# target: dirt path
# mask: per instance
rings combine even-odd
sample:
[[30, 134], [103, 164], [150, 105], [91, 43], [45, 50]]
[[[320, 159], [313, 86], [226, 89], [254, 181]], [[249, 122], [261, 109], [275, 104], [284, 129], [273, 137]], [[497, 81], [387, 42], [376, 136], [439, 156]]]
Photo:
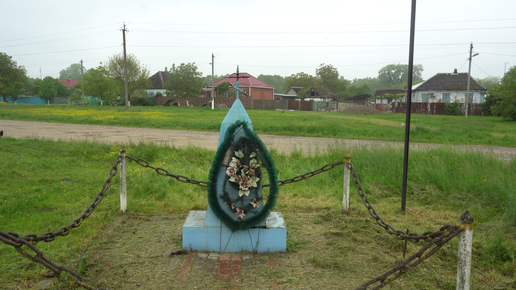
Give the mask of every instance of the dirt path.
[[[151, 142], [165, 144], [170, 146], [181, 147], [192, 145], [212, 150], [216, 150], [219, 136], [218, 132], [206, 132], [173, 130], [108, 126], [68, 124], [7, 120], [0, 120], [0, 130], [4, 130], [4, 136], [21, 139], [33, 138], [65, 141], [86, 140], [106, 143]], [[260, 138], [269, 149], [273, 148], [279, 152], [289, 153], [295, 150], [301, 150], [304, 154], [323, 151], [328, 148], [337, 146], [345, 148], [350, 151], [358, 147], [364, 147], [377, 148], [383, 146], [390, 146], [403, 149], [403, 142], [397, 142], [328, 138], [283, 136], [279, 135], [265, 135], [259, 134]], [[501, 159], [511, 159], [516, 157], [516, 148], [506, 147], [471, 145], [454, 145], [459, 149], [480, 151], [493, 154]], [[412, 142], [410, 148], [415, 150], [423, 148], [443, 146], [439, 144], [419, 143]]]

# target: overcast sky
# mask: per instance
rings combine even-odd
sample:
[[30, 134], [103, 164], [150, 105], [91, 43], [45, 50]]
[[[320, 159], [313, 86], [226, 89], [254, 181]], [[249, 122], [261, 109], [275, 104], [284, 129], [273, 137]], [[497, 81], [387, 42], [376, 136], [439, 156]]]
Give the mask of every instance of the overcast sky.
[[[113, 55], [123, 51], [121, 29], [124, 22], [128, 31], [126, 35], [127, 53], [132, 53], [154, 73], [176, 64], [194, 62], [204, 75], [211, 75], [211, 54], [215, 55], [215, 75], [234, 73], [238, 64], [241, 72], [247, 72], [255, 76], [266, 74], [286, 76], [300, 72], [315, 75], [316, 68], [322, 63], [334, 65], [345, 79], [376, 77], [380, 68], [391, 63], [408, 63], [411, 0], [311, 1], [260, 0], [256, 1], [207, 1], [189, 0], [147, 1], [119, 0], [59, 1], [0, 0], [0, 51], [9, 55], [27, 70], [29, 77], [51, 76], [58, 79], [59, 72], [82, 59], [86, 69], [96, 67]], [[516, 0], [419, 0], [416, 9], [416, 29], [414, 63], [424, 65], [423, 79], [427, 79], [438, 73], [452, 72], [454, 68], [467, 73], [467, 60], [471, 41], [479, 55], [473, 58], [472, 77], [502, 76], [505, 69], [516, 65]]]

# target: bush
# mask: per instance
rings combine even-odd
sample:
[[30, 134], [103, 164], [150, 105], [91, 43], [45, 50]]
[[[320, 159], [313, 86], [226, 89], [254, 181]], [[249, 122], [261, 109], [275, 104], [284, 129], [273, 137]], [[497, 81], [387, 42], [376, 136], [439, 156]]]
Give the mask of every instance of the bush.
[[131, 102], [131, 106], [154, 106], [154, 104], [152, 100], [148, 98], [133, 98], [133, 100]]
[[461, 108], [460, 109], [460, 104], [458, 100], [456, 100], [452, 103], [446, 103], [444, 107], [444, 114], [447, 115], [454, 115], [458, 116], [463, 114], [463, 112]]

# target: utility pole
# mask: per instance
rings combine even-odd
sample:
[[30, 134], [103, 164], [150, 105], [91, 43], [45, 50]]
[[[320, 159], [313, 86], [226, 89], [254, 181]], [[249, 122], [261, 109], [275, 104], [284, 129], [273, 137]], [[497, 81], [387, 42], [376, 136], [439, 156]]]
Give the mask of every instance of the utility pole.
[[123, 29], [122, 27], [123, 37], [123, 43], [124, 63], [124, 78], [125, 96], [124, 95], [125, 103], [127, 109], [130, 105], [130, 102], [128, 94], [128, 87], [127, 70], [127, 66], [126, 47], [126, 43], [125, 32], [129, 32], [128, 31], [125, 26], [125, 23], [123, 23]]
[[212, 107], [212, 111], [214, 108], [214, 55], [212, 52], [212, 63], [211, 61], [212, 69], [212, 82], [211, 91]]
[[473, 49], [473, 45], [471, 42], [470, 46], [469, 61], [468, 77], [467, 82], [467, 90], [465, 98], [465, 108], [466, 106], [465, 114], [465, 118], [467, 118], [468, 114], [468, 105], [469, 95], [470, 83], [470, 79], [471, 65], [472, 57], [473, 57], [479, 54], [477, 53], [473, 55], [472, 56]]
[[82, 99], [84, 105], [84, 85], [83, 70], [83, 61], [81, 58], [81, 83]]

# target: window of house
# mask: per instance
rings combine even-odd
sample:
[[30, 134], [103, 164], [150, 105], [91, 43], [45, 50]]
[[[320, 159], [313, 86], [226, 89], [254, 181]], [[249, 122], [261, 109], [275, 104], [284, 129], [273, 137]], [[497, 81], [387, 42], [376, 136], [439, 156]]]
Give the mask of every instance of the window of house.
[[468, 103], [473, 103], [473, 93], [469, 93], [468, 98]]
[[310, 94], [310, 96], [315, 97], [316, 96], [316, 92], [315, 91], [311, 91]]
[[427, 103], [428, 103], [429, 99], [429, 94], [427, 93], [423, 93], [421, 94], [422, 96], [422, 101], [420, 102]]
[[485, 99], [486, 95], [481, 93], [480, 96], [480, 101], [479, 99], [480, 103], [486, 102], [485, 101]]
[[442, 96], [443, 103], [450, 103], [450, 93], [443, 93]]

